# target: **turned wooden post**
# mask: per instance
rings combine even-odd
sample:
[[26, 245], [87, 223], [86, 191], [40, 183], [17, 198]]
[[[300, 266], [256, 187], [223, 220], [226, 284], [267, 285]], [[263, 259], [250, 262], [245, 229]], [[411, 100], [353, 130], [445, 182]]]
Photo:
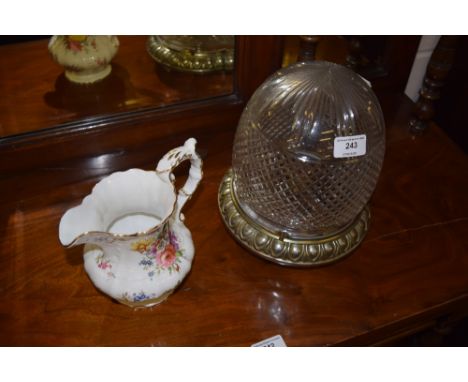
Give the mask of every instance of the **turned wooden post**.
[[360, 40], [359, 36], [352, 36], [349, 45], [349, 53], [346, 58], [345, 66], [357, 72], [361, 64], [361, 58], [363, 51], [363, 45]]
[[421, 89], [419, 98], [416, 103], [413, 112], [413, 116], [409, 123], [411, 133], [421, 133], [427, 128], [435, 113], [434, 108], [434, 102], [440, 98], [441, 89], [450, 70], [453, 62], [457, 40], [457, 36], [442, 36], [432, 54], [428, 64], [423, 84]]
[[300, 36], [300, 44], [299, 48], [298, 61], [314, 61], [315, 59], [316, 48], [320, 38], [319, 36]]

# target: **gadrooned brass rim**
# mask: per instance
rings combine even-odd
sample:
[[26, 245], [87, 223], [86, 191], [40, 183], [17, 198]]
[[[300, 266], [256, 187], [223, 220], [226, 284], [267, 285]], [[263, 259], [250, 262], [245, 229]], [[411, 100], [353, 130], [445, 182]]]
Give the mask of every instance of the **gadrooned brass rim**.
[[370, 219], [370, 212], [367, 205], [352, 223], [339, 233], [317, 240], [298, 240], [287, 238], [283, 238], [279, 235], [266, 229], [248, 217], [242, 210], [237, 201], [232, 185], [232, 168], [225, 175], [220, 185], [218, 193], [218, 203], [221, 215], [227, 228], [238, 242], [256, 255], [273, 262], [283, 265], [297, 267], [309, 267], [325, 265], [337, 261], [352, 252], [363, 240], [367, 232]]
[[150, 36], [147, 41], [147, 50], [153, 59], [167, 68], [173, 69], [184, 72], [205, 73], [224, 70], [229, 71], [233, 69], [234, 63], [234, 55], [233, 50], [223, 50], [211, 52], [206, 52], [176, 51], [165, 46], [158, 41], [154, 36]]

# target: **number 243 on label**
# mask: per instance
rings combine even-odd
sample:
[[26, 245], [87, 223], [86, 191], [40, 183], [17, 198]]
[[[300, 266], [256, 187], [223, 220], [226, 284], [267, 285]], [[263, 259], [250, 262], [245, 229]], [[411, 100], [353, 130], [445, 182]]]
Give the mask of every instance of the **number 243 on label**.
[[336, 137], [334, 140], [334, 149], [333, 154], [334, 158], [347, 158], [352, 157], [361, 156], [366, 154], [366, 134], [360, 134], [362, 135], [357, 135], [341, 137]]

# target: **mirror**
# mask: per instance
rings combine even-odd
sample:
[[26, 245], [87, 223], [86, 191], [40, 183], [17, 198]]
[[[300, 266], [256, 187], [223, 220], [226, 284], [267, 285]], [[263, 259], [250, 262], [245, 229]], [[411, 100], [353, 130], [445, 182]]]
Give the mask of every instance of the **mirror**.
[[[64, 67], [55, 62], [49, 50], [50, 36], [28, 37], [16, 37], [0, 37], [0, 128], [0, 144], [3, 139], [32, 133], [39, 134], [41, 130], [53, 128], [57, 129], [71, 123], [78, 123], [100, 117], [109, 117], [121, 113], [142, 111], [231, 94], [233, 90], [233, 76], [234, 36], [118, 36], [118, 50], [112, 59], [110, 73], [97, 81], [85, 84], [72, 81], [66, 76]], [[64, 39], [66, 47], [75, 57], [85, 53], [87, 49], [94, 49], [100, 45], [89, 38], [93, 36], [63, 36], [72, 39]]]

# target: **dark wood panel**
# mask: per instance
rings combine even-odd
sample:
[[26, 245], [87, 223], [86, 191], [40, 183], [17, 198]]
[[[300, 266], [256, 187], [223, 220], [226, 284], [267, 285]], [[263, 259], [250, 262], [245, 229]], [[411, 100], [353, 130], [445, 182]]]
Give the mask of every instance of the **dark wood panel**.
[[233, 95], [215, 99], [197, 102], [138, 113], [131, 112], [100, 120], [94, 120], [89, 124], [82, 123], [69, 126], [66, 130], [53, 128], [30, 137], [23, 137], [21, 141], [14, 140], [0, 148], [0, 176], [8, 176], [30, 169], [39, 168], [43, 166], [58, 166], [74, 159], [88, 160], [90, 156], [95, 156], [118, 152], [122, 150], [139, 150], [140, 146], [152, 144], [155, 151], [161, 150], [161, 141], [168, 137], [191, 132], [204, 127], [209, 128], [221, 129], [232, 128], [236, 125], [242, 109], [242, 101]]
[[389, 91], [394, 91], [403, 93], [406, 86], [421, 37], [416, 35], [401, 35], [399, 36], [389, 36], [387, 40], [387, 45], [383, 57], [383, 66], [388, 73], [388, 75], [378, 79], [375, 82], [374, 88]]
[[468, 97], [468, 36], [459, 36], [454, 59], [453, 66], [448, 75], [446, 83], [442, 89], [440, 100], [435, 103], [435, 122], [468, 154], [468, 115], [466, 108]]
[[239, 36], [236, 41], [236, 74], [235, 79], [236, 92], [246, 102], [253, 93], [263, 82], [267, 77], [280, 68], [283, 51], [283, 36]]
[[[423, 138], [408, 135], [407, 124], [412, 104], [404, 97], [394, 97], [380, 94], [387, 124], [387, 152], [381, 177], [371, 203], [372, 218], [369, 235], [354, 254], [333, 265], [316, 269], [290, 269], [266, 262], [249, 254], [231, 238], [223, 225], [217, 209], [217, 190], [222, 177], [230, 165], [234, 128], [209, 128], [191, 132], [199, 141], [199, 148], [205, 158], [204, 175], [200, 188], [185, 210], [187, 225], [192, 232], [196, 250], [192, 271], [177, 291], [164, 303], [154, 308], [133, 310], [113, 302], [94, 288], [83, 270], [81, 248], [65, 249], [60, 246], [57, 235], [58, 223], [62, 214], [89, 192], [96, 180], [115, 169], [136, 166], [152, 169], [159, 158], [151, 142], [104, 158], [101, 164], [98, 156], [88, 158], [88, 162], [69, 162], [62, 168], [45, 166], [26, 172], [14, 179], [15, 191], [11, 191], [12, 179], [0, 179], [2, 197], [0, 208], [0, 345], [248, 345], [275, 334], [281, 334], [288, 345], [376, 344], [403, 332], [428, 325], [438, 317], [460, 311], [468, 302], [468, 207], [466, 196], [468, 177], [468, 158], [434, 125]], [[185, 132], [160, 143], [166, 150], [182, 142]], [[78, 172], [83, 180], [77, 181], [72, 174]]]
[[[385, 91], [403, 92], [405, 88], [419, 43], [421, 36], [319, 36], [316, 55], [316, 60], [324, 60], [344, 65], [349, 60], [353, 61], [359, 57], [352, 58], [348, 55], [356, 54], [356, 42], [358, 46], [359, 56], [368, 63], [364, 66], [356, 65], [355, 70], [371, 81], [374, 89]], [[299, 36], [285, 36], [285, 49], [283, 61], [284, 66], [296, 61], [299, 53]]]

